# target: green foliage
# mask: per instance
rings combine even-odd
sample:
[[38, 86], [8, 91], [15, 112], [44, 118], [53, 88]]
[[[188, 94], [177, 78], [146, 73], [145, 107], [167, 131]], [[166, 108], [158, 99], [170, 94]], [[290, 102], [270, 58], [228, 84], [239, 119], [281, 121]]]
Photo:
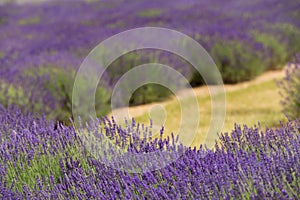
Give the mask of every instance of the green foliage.
[[[262, 44], [262, 48], [250, 46], [246, 41], [224, 40], [214, 41], [214, 44], [210, 51], [210, 54], [214, 60], [218, 67], [225, 83], [234, 83], [249, 80], [262, 73], [263, 71], [271, 69], [281, 69], [292, 55], [300, 51], [300, 30], [291, 24], [281, 23], [265, 25], [265, 30], [261, 31], [257, 30], [252, 30], [250, 33], [257, 44]], [[195, 72], [190, 79], [190, 83], [195, 86], [196, 85], [204, 85], [204, 80], [198, 72]]]
[[157, 101], [161, 101], [165, 99], [171, 95], [172, 93], [170, 90], [163, 86], [158, 84], [147, 84], [137, 89], [132, 95], [129, 103], [131, 104], [129, 105], [136, 105], [149, 103]]
[[252, 31], [252, 34], [256, 42], [263, 44], [263, 52], [262, 52], [264, 56], [264, 67], [265, 65], [267, 69], [275, 69], [282, 68], [286, 62], [288, 57], [287, 46], [286, 46], [279, 41], [275, 36], [267, 33], [261, 33], [257, 31]]
[[192, 87], [197, 86], [201, 86], [206, 84], [205, 81], [202, 76], [198, 71], [194, 70], [194, 72], [192, 74], [190, 79], [189, 80], [190, 83]]
[[[49, 98], [53, 98], [56, 102], [55, 109], [48, 110], [49, 114], [48, 115], [50, 119], [55, 119], [58, 121], [68, 124], [70, 123], [70, 119], [72, 116], [72, 98], [73, 86], [75, 79], [76, 72], [72, 69], [62, 69], [52, 66], [41, 66], [33, 72], [31, 71], [27, 71], [27, 76], [33, 76], [46, 77], [42, 85], [43, 89], [47, 91], [47, 95], [50, 94]], [[95, 95], [95, 101], [96, 115], [101, 116], [106, 115], [109, 111], [109, 100], [110, 96], [108, 92], [105, 88], [99, 86], [94, 93], [89, 93], [85, 95]], [[86, 80], [77, 80], [80, 86], [79, 90], [86, 93], [87, 85]], [[86, 105], [79, 105], [84, 109], [86, 108]]]
[[[69, 119], [72, 115], [72, 94], [75, 75], [75, 71], [67, 72], [61, 70], [58, 71], [54, 71], [51, 73], [52, 81], [45, 83], [45, 88], [49, 89], [54, 96], [61, 102], [55, 112], [57, 120], [65, 122], [69, 122]], [[110, 96], [108, 92], [105, 88], [99, 86], [96, 89], [95, 94], [91, 93], [86, 94], [91, 96], [95, 95], [95, 105], [96, 113], [99, 117], [107, 114], [109, 110], [109, 100]], [[79, 80], [80, 85], [82, 86], [81, 91], [86, 92], [83, 90], [87, 88], [86, 80]], [[83, 109], [86, 106], [81, 105]]]
[[19, 25], [29, 25], [38, 24], [40, 22], [40, 18], [38, 17], [29, 17], [31, 18], [22, 19], [18, 21]]
[[24, 92], [21, 86], [16, 86], [12, 84], [8, 84], [8, 83], [2, 81], [1, 83], [0, 81], [0, 104], [4, 106], [4, 107], [8, 107], [8, 106], [13, 104], [18, 106], [21, 107], [27, 105], [29, 102], [28, 96], [24, 95]]
[[[127, 72], [136, 66], [143, 64], [141, 52], [135, 51], [133, 51], [121, 56], [112, 63], [111, 63], [107, 69], [107, 71], [109, 75], [112, 80], [118, 79]], [[147, 58], [154, 59], [153, 56], [154, 55], [147, 55]]]
[[279, 32], [280, 36], [280, 40], [285, 44], [286, 49], [285, 49], [288, 54], [289, 57], [293, 56], [300, 51], [300, 29], [291, 24], [283, 23], [279, 23], [281, 24], [276, 24], [272, 25], [273, 29], [275, 29], [275, 31]]
[[44, 84], [44, 88], [49, 91], [54, 99], [55, 99], [59, 102], [58, 106], [55, 110], [55, 113], [52, 113], [53, 117], [57, 119], [59, 121], [69, 121], [67, 120], [71, 117], [72, 109], [72, 85], [74, 81], [74, 75], [75, 75], [74, 71], [67, 72], [62, 69], [60, 69], [53, 67], [44, 67], [40, 68], [41, 77], [46, 75], [50, 77], [49, 78]]
[[153, 17], [157, 17], [161, 15], [162, 11], [159, 9], [150, 9], [146, 10], [139, 12], [139, 16], [149, 18]]
[[[62, 172], [60, 166], [60, 160], [66, 158], [72, 157], [73, 160], [79, 160], [81, 165], [84, 170], [88, 170], [88, 163], [83, 151], [79, 148], [75, 146], [66, 146], [64, 151], [56, 151], [54, 155], [53, 155], [48, 152], [45, 154], [42, 147], [38, 146], [34, 151], [35, 153], [31, 159], [26, 158], [25, 154], [21, 154], [16, 157], [16, 161], [9, 161], [6, 165], [6, 180], [9, 186], [13, 184], [18, 191], [23, 191], [23, 184], [34, 190], [37, 178], [41, 180], [44, 176], [47, 186], [51, 189], [53, 189], [49, 178], [51, 173], [56, 184], [62, 176]], [[15, 177], [19, 177], [17, 182], [13, 182], [15, 179]]]
[[[50, 177], [50, 173], [53, 173], [52, 174], [57, 181], [61, 176], [60, 168], [59, 163], [60, 156], [58, 155], [53, 156], [49, 155], [35, 155], [32, 161], [31, 161], [29, 165], [28, 162], [24, 156], [16, 161], [15, 163], [11, 161], [7, 163], [7, 168], [6, 173], [7, 171], [6, 179], [8, 184], [10, 185], [14, 184], [16, 188], [20, 191], [22, 191], [23, 184], [24, 185], [26, 185], [33, 189], [36, 183], [37, 176], [41, 179], [43, 177]], [[13, 183], [12, 181], [16, 177], [18, 177], [18, 182]]]
[[[118, 79], [131, 70], [134, 70], [134, 67], [138, 67], [138, 66], [143, 64], [167, 62], [169, 61], [160, 59], [159, 55], [160, 51], [145, 51], [134, 51], [126, 54], [117, 59], [109, 66], [108, 70], [109, 74], [112, 79]], [[165, 99], [173, 93], [165, 87], [158, 84], [147, 83], [149, 84], [142, 86], [135, 91], [132, 95], [129, 101], [129, 105], [134, 106], [132, 105], [137, 105], [149, 103], [157, 101], [161, 101]], [[132, 86], [130, 80], [122, 82], [125, 91], [130, 92]], [[161, 71], [159, 70], [152, 71], [150, 80], [155, 80], [156, 78], [161, 76]]]
[[210, 54], [214, 60], [221, 73], [224, 83], [235, 83], [243, 81], [249, 80], [262, 73], [265, 69], [262, 62], [262, 56], [258, 53], [253, 51], [250, 47], [245, 44], [241, 42], [232, 40], [233, 41], [226, 41], [222, 40], [216, 42], [211, 50]]

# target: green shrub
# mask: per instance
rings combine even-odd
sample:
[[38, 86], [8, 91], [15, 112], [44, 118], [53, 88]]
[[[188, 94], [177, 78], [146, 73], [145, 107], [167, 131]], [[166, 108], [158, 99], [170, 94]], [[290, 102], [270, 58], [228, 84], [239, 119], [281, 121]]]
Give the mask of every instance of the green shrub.
[[291, 24], [283, 23], [279, 23], [281, 24], [275, 24], [271, 26], [275, 29], [274, 32], [278, 32], [280, 36], [279, 37], [281, 41], [285, 44], [286, 50], [287, 53], [290, 58], [300, 51], [300, 29]]
[[210, 54], [214, 60], [216, 64], [219, 69], [224, 82], [227, 83], [235, 83], [250, 80], [256, 76], [262, 73], [265, 69], [264, 65], [263, 67], [262, 57], [259, 53], [254, 51], [251, 47], [244, 43], [237, 41], [233, 41], [235, 40], [229, 41], [221, 40], [214, 43], [213, 47], [210, 52]]
[[[29, 70], [25, 73], [29, 79], [33, 77], [40, 77], [38, 84], [37, 93], [36, 95], [40, 95], [40, 98], [49, 98], [49, 104], [38, 105], [40, 101], [38, 100], [34, 102], [35, 106], [34, 111], [41, 112], [41, 111], [47, 114], [48, 118], [52, 119], [69, 124], [72, 117], [72, 98], [73, 86], [75, 79], [76, 71], [72, 69], [63, 69], [52, 66], [42, 66], [38, 68], [33, 72]], [[97, 116], [102, 116], [108, 114], [109, 110], [109, 102], [110, 94], [108, 90], [102, 87], [98, 86], [95, 93], [89, 93], [85, 95], [95, 95], [95, 106]], [[86, 92], [87, 87], [86, 80], [79, 80], [80, 87], [80, 91]], [[85, 110], [86, 105], [81, 104], [80, 107]]]
[[262, 44], [263, 46], [262, 52], [264, 56], [264, 65], [265, 65], [267, 69], [277, 69], [282, 68], [287, 61], [288, 56], [287, 47], [284, 43], [280, 43], [279, 39], [275, 36], [267, 33], [263, 33], [256, 31], [252, 31], [252, 35], [253, 35], [255, 41]]
[[[114, 81], [110, 84], [114, 86], [119, 79], [124, 75], [131, 70], [134, 70], [134, 68], [144, 64], [155, 63], [165, 64], [169, 66], [172, 66], [171, 60], [173, 56], [167, 57], [170, 55], [165, 55], [163, 51], [150, 49], [148, 50], [138, 51], [140, 50], [130, 52], [122, 56], [117, 59], [108, 67], [107, 71], [112, 80]], [[169, 97], [173, 93], [165, 87], [158, 84], [149, 83], [142, 86], [137, 89], [131, 96], [129, 101], [129, 105], [131, 106], [149, 103], [157, 101], [161, 101]], [[154, 80], [161, 76], [162, 73], [160, 69], [151, 71], [151, 75], [148, 75], [149, 81]], [[127, 80], [121, 84], [126, 94], [132, 91], [131, 90], [132, 85], [129, 83], [133, 80]], [[137, 78], [137, 80], [142, 77], [139, 77], [135, 74], [136, 75], [131, 75], [131, 79]], [[139, 79], [142, 83], [144, 80]], [[176, 83], [174, 83], [174, 87], [176, 87]], [[167, 75], [164, 75], [167, 80]], [[124, 106], [124, 102], [122, 103]]]
[[24, 94], [23, 88], [21, 86], [17, 86], [12, 84], [6, 83], [5, 81], [1, 81], [0, 84], [0, 104], [5, 107], [7, 107], [13, 104], [18, 106], [21, 107], [22, 107], [28, 104], [29, 103], [29, 99]]
[[170, 90], [163, 86], [158, 84], [147, 84], [137, 89], [132, 95], [130, 99], [130, 105], [137, 105], [149, 103], [157, 101], [161, 101], [172, 95], [172, 92]]

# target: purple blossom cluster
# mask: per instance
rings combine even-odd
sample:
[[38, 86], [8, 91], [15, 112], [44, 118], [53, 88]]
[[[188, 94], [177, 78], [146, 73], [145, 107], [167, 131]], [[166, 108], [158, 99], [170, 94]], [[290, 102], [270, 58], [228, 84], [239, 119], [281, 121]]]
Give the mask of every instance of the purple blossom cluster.
[[[120, 147], [137, 154], [146, 154], [157, 151], [171, 151], [175, 153], [183, 152], [180, 157], [164, 167], [156, 170], [138, 173], [134, 171], [118, 170], [115, 166], [104, 163], [94, 157], [84, 146], [80, 131], [84, 130], [61, 125], [57, 127], [43, 118], [39, 118], [29, 114], [23, 114], [15, 108], [5, 109], [0, 109], [0, 198], [5, 199], [146, 199], [299, 199], [300, 153], [300, 126], [299, 122], [290, 122], [275, 129], [267, 129], [262, 131], [260, 127], [241, 127], [236, 125], [234, 130], [230, 133], [221, 134], [212, 151], [202, 146], [196, 148], [184, 147], [176, 142], [176, 138], [164, 136], [163, 129], [160, 136], [151, 138], [149, 134], [150, 129], [134, 122], [128, 123], [127, 127], [122, 127], [107, 119], [92, 121], [87, 129], [101, 139], [105, 137]], [[113, 147], [106, 146], [107, 153]], [[140, 166], [148, 164], [140, 160]], [[137, 136], [148, 135], [147, 139]]]

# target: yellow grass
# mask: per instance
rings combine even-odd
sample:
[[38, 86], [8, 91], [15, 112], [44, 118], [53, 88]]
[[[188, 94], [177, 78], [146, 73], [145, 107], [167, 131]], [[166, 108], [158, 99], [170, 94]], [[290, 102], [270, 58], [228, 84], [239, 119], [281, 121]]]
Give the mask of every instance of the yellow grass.
[[[269, 80], [263, 82], [249, 85], [233, 91], [226, 91], [226, 116], [222, 132], [230, 132], [234, 127], [234, 122], [243, 125], [252, 126], [260, 122], [262, 127], [268, 126], [269, 127], [273, 127], [279, 125], [280, 121], [286, 121], [285, 116], [281, 113], [280, 98], [276, 84], [274, 80]], [[153, 124], [158, 124], [156, 131], [157, 134], [159, 131], [159, 125], [162, 124], [165, 126], [165, 132], [168, 136], [172, 132], [177, 133], [180, 126], [188, 127], [188, 124], [181, 125], [181, 115], [180, 106], [178, 100], [174, 99], [165, 105], [161, 106], [154, 106], [150, 111], [139, 116], [135, 116], [136, 121], [147, 124], [149, 124], [150, 117], [154, 119]], [[198, 146], [203, 143], [210, 125], [211, 115], [211, 100], [207, 89], [202, 95], [198, 95], [197, 98], [200, 109], [200, 119], [199, 126], [191, 146]], [[188, 105], [189, 98], [187, 98], [184, 104]], [[183, 123], [187, 123], [190, 121], [185, 119]], [[194, 117], [190, 115], [191, 119]]]

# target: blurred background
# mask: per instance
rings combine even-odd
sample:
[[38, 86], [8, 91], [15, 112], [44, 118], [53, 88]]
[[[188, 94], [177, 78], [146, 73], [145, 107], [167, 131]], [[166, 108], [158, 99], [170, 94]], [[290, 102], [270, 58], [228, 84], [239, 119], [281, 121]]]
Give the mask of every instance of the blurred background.
[[[297, 63], [297, 54], [300, 50], [300, 2], [292, 0], [283, 1], [279, 0], [252, 1], [230, 0], [225, 2], [221, 0], [157, 1], [134, 0], [126, 1], [67, 1], [3, 0], [0, 7], [0, 103], [5, 107], [16, 105], [23, 110], [46, 115], [50, 119], [64, 123], [69, 125], [72, 117], [72, 90], [75, 74], [82, 61], [95, 46], [105, 39], [116, 34], [129, 29], [148, 26], [162, 27], [176, 30], [186, 34], [201, 44], [214, 60], [219, 69], [223, 79], [227, 93], [227, 114], [223, 131], [232, 130], [235, 122], [251, 125], [255, 124], [259, 121], [265, 125], [273, 127], [286, 120], [284, 109], [284, 98], [285, 90], [282, 98], [279, 93], [279, 87], [274, 80], [284, 78], [283, 68], [290, 62]], [[210, 98], [201, 76], [190, 64], [183, 59], [170, 53], [152, 49], [131, 52], [114, 61], [109, 67], [100, 81], [96, 94], [96, 109], [98, 117], [109, 115], [111, 111], [110, 104], [111, 92], [119, 78], [129, 70], [142, 63], [157, 62], [171, 66], [184, 75], [195, 89], [199, 103], [202, 116], [199, 131], [203, 132], [208, 128], [210, 120]], [[151, 117], [151, 107], [157, 102], [162, 102], [162, 108], [152, 110], [152, 118], [155, 114], [164, 124], [169, 131], [176, 131], [176, 122], [180, 117], [180, 106], [169, 89], [155, 84], [148, 84], [139, 88], [132, 96], [129, 103], [133, 106], [130, 110], [131, 114], [139, 121], [147, 123]]]

